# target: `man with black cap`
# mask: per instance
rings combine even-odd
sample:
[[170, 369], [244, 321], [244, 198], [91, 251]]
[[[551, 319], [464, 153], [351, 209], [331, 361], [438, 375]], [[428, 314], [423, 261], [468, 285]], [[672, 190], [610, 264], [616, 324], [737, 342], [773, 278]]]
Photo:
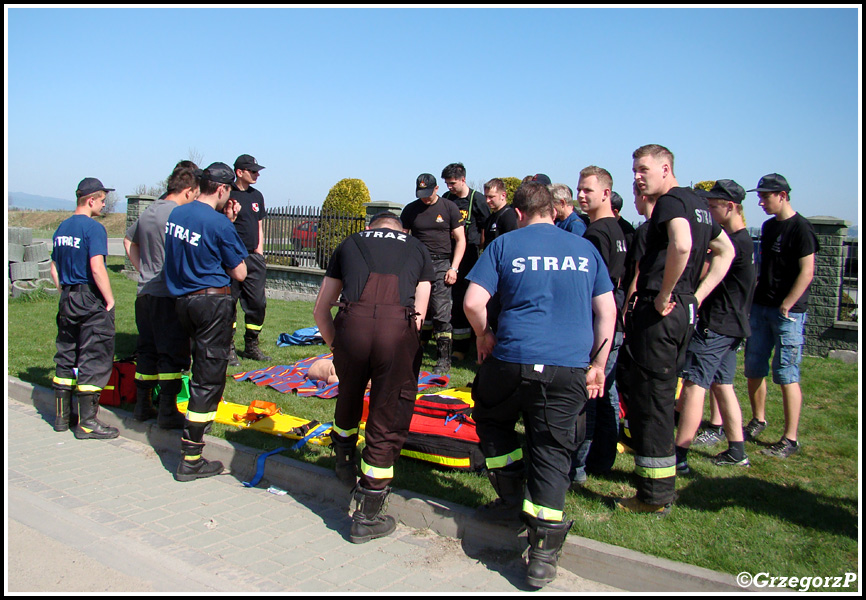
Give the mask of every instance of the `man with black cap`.
[[692, 337], [687, 351], [685, 367], [681, 375], [683, 384], [680, 400], [682, 405], [676, 437], [677, 472], [684, 475], [690, 471], [686, 456], [702, 419], [705, 393], [709, 388], [718, 401], [729, 445], [729, 449], [712, 458], [715, 464], [721, 466], [749, 466], [749, 461], [744, 451], [742, 415], [733, 385], [737, 361], [737, 350], [744, 339], [750, 336], [749, 316], [744, 307], [750, 307], [755, 286], [754, 245], [746, 227], [742, 204], [746, 192], [734, 180], [719, 179], [709, 192], [697, 191], [707, 199], [713, 217], [724, 229], [733, 243], [735, 254], [731, 266], [721, 283], [712, 291], [700, 305], [696, 330]]
[[165, 279], [169, 292], [177, 298], [176, 307], [179, 320], [194, 344], [190, 396], [181, 444], [183, 457], [174, 476], [177, 481], [187, 481], [220, 474], [224, 466], [218, 461], [209, 462], [201, 456], [204, 445], [203, 436], [210, 430], [225, 386], [229, 354], [231, 348], [233, 303], [231, 293], [231, 280], [243, 281], [247, 273], [245, 261], [247, 251], [232, 223], [241, 209], [237, 202], [230, 199], [235, 174], [227, 164], [216, 162], [203, 171], [200, 181], [200, 195], [197, 200], [174, 209], [167, 220], [165, 236]]
[[[271, 359], [261, 351], [258, 342], [265, 318], [266, 306], [265, 284], [266, 280], [266, 262], [263, 253], [263, 220], [267, 217], [263, 194], [252, 186], [257, 181], [260, 171], [265, 168], [257, 163], [255, 158], [247, 154], [241, 154], [234, 163], [236, 179], [232, 189], [231, 198], [240, 204], [240, 211], [234, 224], [248, 252], [245, 262], [247, 269], [247, 278], [242, 282], [232, 282], [232, 296], [234, 304], [234, 327], [237, 321], [237, 304], [238, 298], [245, 315], [244, 350], [237, 354], [242, 357], [258, 361], [267, 361]], [[232, 366], [239, 364], [236, 357], [233, 357]]]
[[[111, 376], [114, 354], [115, 318], [114, 299], [105, 264], [108, 252], [106, 227], [92, 219], [103, 211], [107, 192], [115, 190], [105, 187], [99, 179], [88, 177], [80, 182], [76, 191], [77, 203], [75, 213], [60, 224], [53, 236], [51, 276], [60, 293], [57, 320], [58, 334], [56, 340], [57, 353], [54, 358], [56, 370], [53, 382], [56, 404], [55, 432], [67, 431], [73, 425], [76, 439], [110, 439], [119, 436], [118, 429], [101, 424], [97, 419], [99, 395]], [[73, 390], [78, 410], [77, 426], [74, 417]]]
[[490, 215], [490, 211], [481, 192], [471, 189], [466, 182], [466, 169], [462, 163], [451, 163], [442, 170], [441, 176], [449, 191], [445, 192], [442, 197], [453, 201], [460, 211], [463, 219], [466, 238], [466, 248], [458, 270], [458, 276], [452, 290], [452, 335], [453, 345], [452, 354], [459, 359], [463, 359], [470, 350], [472, 331], [463, 311], [463, 301], [468, 284], [465, 277], [474, 265], [483, 248], [485, 224]]
[[761, 207], [771, 218], [762, 225], [760, 270], [750, 316], [751, 335], [746, 344], [744, 364], [753, 417], [745, 429], [746, 441], [754, 441], [767, 425], [765, 415], [766, 389], [765, 377], [769, 374], [769, 361], [775, 347], [772, 369], [774, 383], [780, 385], [785, 417], [785, 430], [779, 442], [761, 452], [784, 459], [800, 450], [797, 436], [802, 399], [799, 368], [810, 285], [814, 274], [815, 255], [820, 247], [811, 223], [795, 211], [790, 204], [790, 186], [783, 176], [773, 173], [761, 178], [756, 189]]
[[[431, 283], [435, 276], [429, 253], [423, 244], [403, 231], [399, 216], [383, 211], [373, 217], [366, 231], [352, 235], [338, 246], [328, 267], [314, 309], [314, 318], [324, 340], [334, 351], [334, 364], [340, 387], [331, 434], [337, 459], [336, 473], [340, 481], [354, 488], [355, 509], [349, 541], [360, 543], [391, 534], [396, 526], [393, 518], [382, 514], [394, 474], [393, 467], [405, 442], [413, 413], [422, 354], [419, 334], [430, 295]], [[360, 480], [356, 486], [355, 454], [367, 383], [370, 387], [369, 416], [366, 423], [366, 444], [361, 457]], [[331, 307], [336, 304], [341, 308], [335, 317], [331, 317]]]
[[[463, 219], [457, 206], [451, 201], [439, 196], [436, 178], [428, 173], [422, 173], [416, 180], [416, 200], [404, 207], [400, 217], [404, 228], [425, 245], [430, 253], [436, 275], [432, 285], [429, 310], [432, 314], [433, 326], [433, 338], [437, 344], [437, 361], [433, 374], [446, 374], [451, 368], [452, 336], [451, 314], [452, 302], [451, 288], [457, 280], [458, 272], [466, 247], [466, 238], [463, 225]], [[452, 238], [454, 243], [452, 252]]]
[[[687, 187], [679, 187], [673, 169], [674, 155], [664, 146], [652, 144], [638, 148], [633, 154], [634, 177], [640, 191], [645, 195], [657, 198], [648, 229], [646, 251], [639, 264], [636, 299], [625, 322], [624, 346], [619, 355], [619, 373], [626, 373], [626, 397], [629, 431], [634, 452], [637, 492], [635, 496], [616, 500], [616, 509], [628, 512], [667, 515], [673, 504], [676, 473], [676, 456], [674, 444], [674, 420], [677, 380], [694, 327], [697, 308], [702, 300], [723, 278], [733, 258], [734, 249], [726, 233], [712, 217], [706, 200]], [[710, 268], [702, 279], [702, 268], [709, 249], [712, 253]]]

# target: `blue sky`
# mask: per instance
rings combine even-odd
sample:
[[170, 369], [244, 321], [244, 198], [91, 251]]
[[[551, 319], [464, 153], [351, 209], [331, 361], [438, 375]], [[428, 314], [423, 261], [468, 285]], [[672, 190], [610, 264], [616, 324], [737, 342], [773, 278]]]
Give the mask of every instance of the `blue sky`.
[[[71, 199], [79, 179], [93, 175], [126, 196], [139, 184], [155, 184], [194, 148], [206, 164], [252, 153], [266, 167], [257, 183], [268, 205], [320, 205], [332, 185], [346, 176], [365, 180], [373, 199], [405, 203], [414, 199], [414, 180], [420, 172], [439, 174], [446, 163], [464, 162], [469, 182], [541, 172], [574, 188], [581, 168], [593, 164], [608, 168], [626, 202], [625, 217], [637, 222], [631, 194], [631, 152], [645, 143], [659, 143], [673, 150], [679, 184], [729, 177], [750, 190], [764, 173], [779, 172], [790, 180], [794, 208], [806, 216], [831, 215], [859, 223], [860, 188], [859, 9], [845, 8], [740, 9], [674, 8], [282, 9], [245, 7], [209, 9], [7, 8], [6, 190]], [[748, 225], [757, 227], [766, 217], [752, 192], [745, 202]]]

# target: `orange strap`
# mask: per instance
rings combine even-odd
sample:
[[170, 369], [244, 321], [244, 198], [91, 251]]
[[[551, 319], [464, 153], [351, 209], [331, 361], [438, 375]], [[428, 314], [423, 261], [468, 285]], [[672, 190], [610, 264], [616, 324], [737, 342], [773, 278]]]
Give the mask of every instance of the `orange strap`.
[[257, 400], [253, 400], [250, 404], [245, 414], [234, 414], [233, 419], [237, 421], [244, 421], [250, 423], [254, 423], [264, 418], [272, 416], [280, 412], [275, 403]]

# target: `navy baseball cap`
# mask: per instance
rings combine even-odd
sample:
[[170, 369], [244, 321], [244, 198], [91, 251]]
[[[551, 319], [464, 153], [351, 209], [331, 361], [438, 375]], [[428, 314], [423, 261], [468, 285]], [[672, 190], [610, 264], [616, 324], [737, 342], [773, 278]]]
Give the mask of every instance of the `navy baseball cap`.
[[539, 173], [533, 176], [532, 181], [545, 185], [551, 185], [552, 181], [546, 174]]
[[432, 174], [424, 173], [419, 175], [416, 181], [416, 197], [420, 199], [432, 196], [437, 185], [437, 180]]
[[746, 193], [742, 187], [734, 181], [729, 179], [721, 179], [716, 181], [713, 187], [708, 191], [700, 193], [706, 198], [719, 199], [730, 201], [741, 204], [745, 198]]
[[266, 167], [259, 165], [253, 156], [246, 154], [241, 154], [236, 160], [233, 167], [237, 170], [238, 169], [258, 172]]
[[785, 178], [781, 175], [776, 173], [772, 173], [761, 178], [756, 188], [752, 190], [748, 190], [748, 192], [756, 191], [757, 192], [779, 192], [783, 191], [790, 194], [791, 189]]
[[211, 181], [222, 184], [232, 184], [235, 180], [235, 173], [226, 163], [216, 162], [210, 165], [201, 173], [201, 181]]
[[100, 180], [91, 177], [87, 177], [80, 182], [76, 191], [76, 196], [80, 198], [99, 191], [109, 192], [110, 191], [115, 191], [115, 189], [105, 187]]

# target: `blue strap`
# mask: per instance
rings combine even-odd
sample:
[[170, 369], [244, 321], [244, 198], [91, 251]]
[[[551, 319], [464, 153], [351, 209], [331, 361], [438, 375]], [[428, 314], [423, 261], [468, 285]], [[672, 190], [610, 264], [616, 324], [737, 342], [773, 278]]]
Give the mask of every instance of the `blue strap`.
[[282, 452], [286, 450], [296, 450], [300, 448], [309, 440], [332, 426], [329, 422], [321, 425], [309, 433], [295, 444], [289, 448], [281, 447], [258, 456], [256, 463], [256, 472], [250, 482], [242, 482], [245, 487], [254, 487], [263, 479], [265, 461], [271, 456]]

